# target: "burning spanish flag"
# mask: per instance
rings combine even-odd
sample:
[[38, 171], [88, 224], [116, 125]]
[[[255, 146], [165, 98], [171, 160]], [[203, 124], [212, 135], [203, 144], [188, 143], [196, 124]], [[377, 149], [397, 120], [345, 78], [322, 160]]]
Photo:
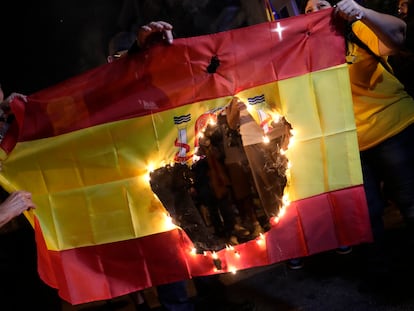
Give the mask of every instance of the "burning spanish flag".
[[[107, 64], [29, 96], [27, 104], [15, 101], [11, 105], [16, 118], [2, 142], [3, 169], [0, 176], [1, 185], [9, 191], [24, 189], [30, 191], [38, 208], [27, 216], [33, 223], [37, 239], [40, 275], [45, 282], [58, 289], [62, 298], [73, 304], [112, 298], [156, 285], [203, 275], [226, 272], [260, 266], [372, 240], [362, 180], [348, 73], [345, 60], [343, 35], [332, 25], [329, 9], [307, 16], [295, 17], [216, 34], [176, 40], [172, 46], [158, 46]], [[252, 223], [243, 222], [243, 212], [255, 213]], [[243, 107], [232, 111], [235, 95]], [[250, 206], [237, 206], [248, 197]]]

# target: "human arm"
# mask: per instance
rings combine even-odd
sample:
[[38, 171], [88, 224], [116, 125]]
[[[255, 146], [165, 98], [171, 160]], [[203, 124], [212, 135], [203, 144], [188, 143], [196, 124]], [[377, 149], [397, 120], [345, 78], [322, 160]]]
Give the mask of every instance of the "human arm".
[[36, 207], [32, 200], [31, 193], [26, 191], [16, 191], [12, 192], [4, 202], [0, 204], [0, 228], [14, 218], [18, 216], [25, 211]]
[[403, 46], [406, 33], [406, 23], [397, 17], [391, 15], [380, 13], [368, 8], [366, 8], [360, 5], [353, 0], [342, 0], [336, 4], [335, 13], [347, 21], [352, 22], [359, 20], [371, 29], [379, 39], [379, 51], [380, 55], [390, 55], [395, 53]]

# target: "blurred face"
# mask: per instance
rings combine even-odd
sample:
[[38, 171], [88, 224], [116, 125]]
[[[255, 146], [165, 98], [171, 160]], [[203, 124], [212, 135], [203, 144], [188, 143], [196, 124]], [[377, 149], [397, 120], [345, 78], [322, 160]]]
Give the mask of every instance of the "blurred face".
[[408, 0], [400, 0], [398, 3], [398, 14], [400, 18], [405, 18], [407, 16], [408, 12]]
[[331, 8], [331, 4], [327, 1], [321, 0], [309, 0], [305, 8], [305, 14], [307, 14], [325, 9]]

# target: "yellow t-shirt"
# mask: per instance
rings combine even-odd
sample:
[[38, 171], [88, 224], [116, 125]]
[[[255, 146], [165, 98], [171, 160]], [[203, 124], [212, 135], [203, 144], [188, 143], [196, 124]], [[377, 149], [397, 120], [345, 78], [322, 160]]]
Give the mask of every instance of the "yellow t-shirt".
[[[353, 59], [353, 64], [349, 64], [349, 69], [357, 130], [359, 146], [361, 151], [368, 149], [380, 143], [390, 137], [397, 134], [409, 125], [414, 122], [414, 99], [405, 92], [403, 86], [392, 74], [387, 71], [377, 59], [365, 49], [356, 44], [352, 44], [349, 50]], [[379, 55], [378, 38], [366, 25], [359, 21], [353, 24], [353, 30], [357, 37], [367, 45], [375, 54]]]

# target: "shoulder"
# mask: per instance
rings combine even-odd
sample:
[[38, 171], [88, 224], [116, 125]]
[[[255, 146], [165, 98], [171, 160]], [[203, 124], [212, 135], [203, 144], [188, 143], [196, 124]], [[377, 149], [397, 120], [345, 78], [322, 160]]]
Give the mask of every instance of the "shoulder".
[[362, 22], [358, 20], [358, 21], [353, 22], [351, 26], [353, 32], [361, 39], [365, 36], [376, 36], [373, 31], [372, 32], [368, 26], [367, 26]]
[[375, 33], [366, 25], [362, 22], [361, 21], [357, 21], [352, 24], [352, 31], [359, 40], [365, 45], [374, 53], [378, 55], [380, 54], [379, 51], [379, 40]]

